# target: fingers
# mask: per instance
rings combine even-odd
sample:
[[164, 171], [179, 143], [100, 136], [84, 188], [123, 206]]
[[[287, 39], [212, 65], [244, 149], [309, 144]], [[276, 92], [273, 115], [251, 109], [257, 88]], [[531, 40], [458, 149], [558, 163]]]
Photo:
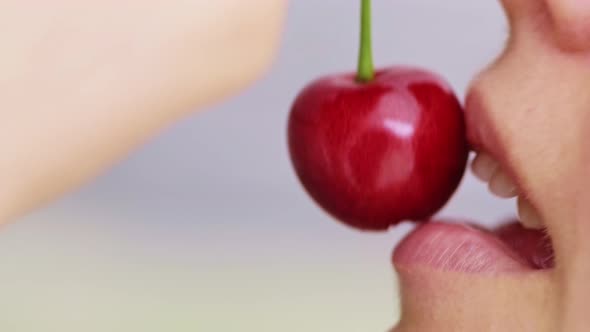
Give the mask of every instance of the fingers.
[[169, 1], [158, 1], [120, 3], [99, 1], [75, 2], [65, 1], [47, 5], [48, 10], [36, 10], [34, 19], [30, 19], [30, 5], [16, 1], [9, 12], [0, 1], [0, 22], [6, 23], [0, 34], [0, 45], [7, 55], [0, 57], [0, 72], [8, 74], [0, 77], [0, 121], [0, 224], [49, 201], [94, 177], [130, 151], [173, 121], [194, 110], [206, 106], [238, 91], [260, 76], [269, 66], [276, 51], [286, 5], [286, 0], [266, 0], [180, 1], [171, 5]]

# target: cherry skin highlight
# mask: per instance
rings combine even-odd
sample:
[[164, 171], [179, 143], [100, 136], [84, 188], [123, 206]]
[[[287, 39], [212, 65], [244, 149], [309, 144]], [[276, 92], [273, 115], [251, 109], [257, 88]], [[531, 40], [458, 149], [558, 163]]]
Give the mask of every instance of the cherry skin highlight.
[[319, 206], [337, 219], [350, 226], [363, 230], [384, 230], [404, 220], [425, 221], [445, 205], [457, 188], [464, 174], [469, 150], [465, 134], [465, 126], [462, 107], [448, 84], [437, 75], [422, 69], [407, 67], [393, 67], [378, 71], [370, 82], [359, 82], [354, 74], [328, 76], [314, 81], [301, 92], [293, 104], [288, 123], [288, 142], [291, 159], [298, 178], [307, 192]]

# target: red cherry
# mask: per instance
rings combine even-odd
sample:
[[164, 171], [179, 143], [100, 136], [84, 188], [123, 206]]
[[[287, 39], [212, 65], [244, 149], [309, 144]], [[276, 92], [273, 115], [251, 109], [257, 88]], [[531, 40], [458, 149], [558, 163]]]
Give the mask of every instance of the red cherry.
[[347, 224], [364, 230], [383, 230], [404, 220], [424, 220], [436, 213], [449, 199], [458, 186], [464, 174], [468, 153], [462, 107], [448, 84], [433, 73], [416, 68], [396, 67], [374, 72], [371, 45], [371, 0], [361, 0], [361, 46], [357, 73], [325, 77], [310, 84], [297, 98], [291, 111], [288, 127], [288, 140], [291, 158], [298, 177], [310, 196], [330, 214]]
[[357, 81], [354, 74], [325, 77], [314, 82], [304, 89], [293, 104], [288, 125], [288, 140], [291, 158], [298, 177], [306, 190], [315, 201], [329, 213], [346, 224], [365, 230], [383, 230], [404, 220], [425, 220], [445, 205], [460, 183], [465, 170], [468, 153], [462, 107], [447, 83], [432, 73], [416, 68], [395, 67], [376, 72], [375, 78], [365, 84]]

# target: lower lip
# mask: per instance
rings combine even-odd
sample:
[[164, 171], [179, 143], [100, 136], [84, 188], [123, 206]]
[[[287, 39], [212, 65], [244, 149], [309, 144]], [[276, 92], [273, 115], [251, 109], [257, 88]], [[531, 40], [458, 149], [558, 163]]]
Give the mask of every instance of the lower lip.
[[540, 231], [527, 230], [516, 224], [509, 224], [494, 232], [481, 229], [469, 225], [432, 222], [420, 226], [403, 240], [394, 252], [393, 259], [394, 264], [398, 270], [402, 269], [425, 268], [437, 270], [477, 274], [498, 274], [516, 272], [529, 272], [553, 267], [552, 252], [548, 238]]

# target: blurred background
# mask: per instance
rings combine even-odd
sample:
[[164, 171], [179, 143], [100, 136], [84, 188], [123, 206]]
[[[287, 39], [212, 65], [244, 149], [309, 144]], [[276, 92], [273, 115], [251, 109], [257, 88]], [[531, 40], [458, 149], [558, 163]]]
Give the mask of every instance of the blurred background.
[[[346, 332], [387, 331], [399, 316], [395, 276], [390, 263], [391, 250], [411, 226], [405, 225], [383, 234], [363, 234], [336, 223], [314, 205], [300, 187], [290, 166], [285, 143], [285, 124], [292, 99], [307, 82], [323, 74], [356, 69], [359, 1], [325, 0], [291, 0], [286, 30], [278, 58], [270, 74], [239, 96], [170, 128], [91, 184], [0, 232], [0, 331], [258, 331], [297, 331]], [[508, 31], [500, 6], [496, 1], [374, 0], [374, 49], [376, 65], [409, 64], [430, 68], [446, 77], [462, 98], [469, 80], [501, 50]], [[440, 214], [445, 217], [467, 218], [489, 225], [515, 213], [514, 202], [492, 199], [484, 186], [468, 175], [456, 196]]]

